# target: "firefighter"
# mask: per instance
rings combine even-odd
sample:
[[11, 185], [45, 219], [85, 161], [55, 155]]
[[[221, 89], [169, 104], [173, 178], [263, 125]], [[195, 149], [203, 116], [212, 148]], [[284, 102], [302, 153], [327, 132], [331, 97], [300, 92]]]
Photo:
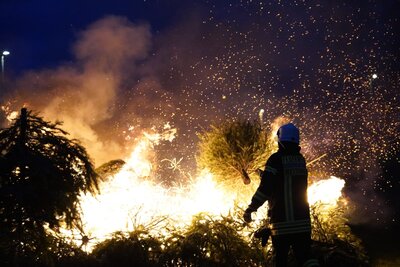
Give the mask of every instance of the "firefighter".
[[251, 213], [256, 212], [258, 208], [268, 201], [269, 208], [268, 215], [270, 220], [275, 266], [280, 267], [287, 266], [287, 259], [290, 246], [292, 248], [298, 264], [305, 267], [314, 267], [319, 266], [318, 261], [310, 258], [311, 236], [311, 229], [309, 205], [307, 199], [307, 182], [308, 174], [306, 166], [306, 161], [300, 152], [299, 141], [300, 141], [298, 128], [291, 122], [280, 127], [277, 133], [279, 150], [270, 156], [266, 163], [265, 169], [262, 174], [260, 184], [244, 214], [244, 220], [248, 223], [252, 221]]

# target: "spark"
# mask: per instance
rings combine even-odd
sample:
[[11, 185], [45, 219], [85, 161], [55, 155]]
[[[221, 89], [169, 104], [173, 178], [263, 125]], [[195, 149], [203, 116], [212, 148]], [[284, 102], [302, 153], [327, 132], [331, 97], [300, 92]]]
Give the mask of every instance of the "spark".
[[259, 114], [259, 119], [261, 124], [263, 124], [263, 118], [265, 110], [264, 109], [260, 109]]
[[178, 160], [175, 158], [171, 159], [173, 160], [167, 159], [160, 160], [162, 161], [160, 162], [166, 161], [170, 163], [170, 164], [168, 168], [174, 171], [176, 170], [181, 171], [181, 169], [179, 165], [181, 162], [183, 158], [181, 158]]

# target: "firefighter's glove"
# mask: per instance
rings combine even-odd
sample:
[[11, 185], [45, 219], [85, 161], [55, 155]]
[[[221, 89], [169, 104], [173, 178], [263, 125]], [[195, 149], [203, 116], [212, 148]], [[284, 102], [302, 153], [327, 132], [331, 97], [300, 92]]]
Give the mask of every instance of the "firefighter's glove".
[[252, 220], [251, 214], [253, 211], [251, 209], [247, 208], [244, 213], [243, 216], [243, 218], [246, 223], [250, 223]]
[[258, 229], [254, 234], [254, 237], [260, 239], [261, 239], [261, 242], [263, 248], [266, 244], [267, 244], [268, 240], [271, 235], [271, 230], [268, 228], [266, 227]]

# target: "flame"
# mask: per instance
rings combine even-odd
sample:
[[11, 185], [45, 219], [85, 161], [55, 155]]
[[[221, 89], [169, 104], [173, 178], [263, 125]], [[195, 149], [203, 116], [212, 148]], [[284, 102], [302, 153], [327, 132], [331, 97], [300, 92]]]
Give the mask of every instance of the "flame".
[[8, 101], [5, 105], [1, 106], [1, 110], [5, 113], [7, 121], [10, 122], [11, 122], [17, 118], [19, 114], [19, 112], [17, 111], [13, 111], [11, 108], [11, 103], [9, 102]]
[[[215, 182], [212, 174], [207, 170], [202, 170], [197, 177], [190, 179], [187, 184], [166, 188], [163, 184], [152, 179], [153, 169], [150, 155], [154, 146], [162, 140], [172, 140], [172, 129], [167, 127], [162, 134], [155, 134], [145, 133], [133, 150], [122, 169], [116, 174], [99, 185], [101, 193], [97, 196], [85, 195], [80, 195], [81, 213], [84, 233], [96, 238], [96, 242], [104, 240], [112, 233], [118, 231], [133, 231], [137, 226], [149, 224], [157, 218], [167, 218], [174, 223], [174, 227], [184, 226], [190, 223], [194, 215], [203, 212], [215, 215], [227, 214], [233, 205], [235, 195], [226, 191]], [[78, 235], [77, 229], [66, 235]], [[89, 244], [85, 249], [89, 251], [93, 249], [93, 245]], [[79, 240], [74, 240], [79, 244]]]
[[308, 189], [308, 201], [310, 205], [314, 205], [318, 203], [332, 207], [330, 208], [336, 207], [339, 200], [342, 195], [342, 190], [345, 184], [344, 180], [334, 176], [331, 176], [329, 179], [321, 180], [310, 185]]
[[[164, 186], [161, 182], [154, 180], [153, 159], [152, 155], [154, 146], [162, 140], [173, 140], [176, 132], [170, 127], [166, 126], [163, 133], [144, 133], [135, 146], [122, 169], [117, 173], [100, 184], [100, 194], [96, 196], [88, 195], [80, 195], [81, 215], [83, 226], [83, 232], [86, 239], [95, 238], [95, 243], [100, 242], [110, 237], [113, 232], [120, 231], [126, 232], [135, 230], [139, 227], [148, 225], [155, 221], [162, 222], [155, 230], [163, 232], [166, 226], [170, 223], [175, 227], [183, 227], [190, 224], [194, 215], [202, 212], [212, 215], [227, 215], [234, 207], [238, 192], [232, 192], [223, 187], [214, 180], [213, 174], [207, 170], [203, 170], [195, 177], [190, 177], [186, 183], [168, 187]], [[309, 203], [313, 205], [319, 201], [333, 207], [340, 196], [345, 181], [333, 176], [329, 179], [320, 181], [310, 186], [308, 191]], [[78, 229], [70, 231], [63, 230], [64, 236], [75, 236], [80, 235], [81, 239], [72, 239], [79, 245], [83, 244], [83, 234]], [[255, 215], [255, 221], [260, 222], [266, 215], [267, 207], [262, 207]], [[89, 243], [83, 248], [87, 251], [91, 251], [95, 244]]]

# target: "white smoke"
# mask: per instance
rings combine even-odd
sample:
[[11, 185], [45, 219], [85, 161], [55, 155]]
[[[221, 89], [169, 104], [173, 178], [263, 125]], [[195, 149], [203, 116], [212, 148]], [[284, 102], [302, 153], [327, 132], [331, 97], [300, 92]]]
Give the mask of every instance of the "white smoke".
[[56, 69], [30, 72], [19, 79], [17, 88], [11, 97], [16, 108], [20, 108], [23, 104], [27, 104], [28, 108], [37, 111], [47, 120], [63, 122], [63, 129], [70, 133], [73, 138], [79, 139], [88, 150], [91, 157], [95, 159], [96, 165], [111, 159], [121, 157], [122, 145], [115, 138], [107, 140], [99, 136], [98, 129], [100, 124], [104, 131], [111, 130], [112, 126], [107, 124], [107, 120], [113, 117], [118, 103], [118, 95], [127, 73], [134, 73], [137, 69], [139, 64], [147, 55], [151, 45], [151, 34], [148, 25], [135, 25], [123, 17], [109, 16], [94, 23], [78, 35], [78, 39], [73, 48], [73, 52], [75, 59], [72, 63], [64, 64]]

